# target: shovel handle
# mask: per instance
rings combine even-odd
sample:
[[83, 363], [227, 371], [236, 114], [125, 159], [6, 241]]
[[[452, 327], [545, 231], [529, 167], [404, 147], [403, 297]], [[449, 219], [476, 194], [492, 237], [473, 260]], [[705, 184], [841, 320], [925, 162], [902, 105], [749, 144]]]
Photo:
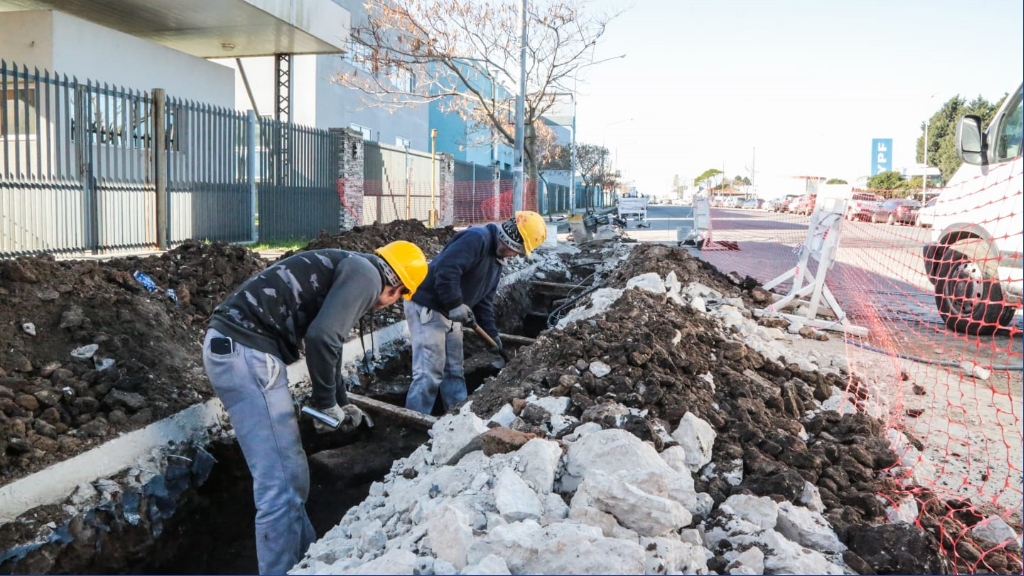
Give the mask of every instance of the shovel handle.
[[499, 348], [497, 344], [482, 327], [478, 325], [474, 325], [473, 330], [488, 344], [493, 348], [497, 349], [502, 358], [506, 363], [510, 361], [510, 357], [503, 349]]

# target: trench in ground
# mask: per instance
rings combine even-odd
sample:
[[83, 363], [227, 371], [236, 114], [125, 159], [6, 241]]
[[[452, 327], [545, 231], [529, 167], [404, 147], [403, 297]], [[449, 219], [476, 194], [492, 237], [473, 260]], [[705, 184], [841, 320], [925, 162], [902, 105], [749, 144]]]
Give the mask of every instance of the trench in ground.
[[[153, 515], [155, 508], [167, 511], [162, 522], [139, 522], [126, 502], [96, 508], [70, 520], [69, 525], [79, 524], [73, 535], [89, 534], [90, 539], [54, 538], [48, 543], [13, 559], [0, 556], [0, 573], [50, 572], [55, 573], [241, 574], [257, 572], [254, 536], [254, 516], [251, 477], [236, 440], [216, 441], [181, 460], [214, 462], [197, 482], [194, 466], [167, 476], [168, 487], [174, 478], [187, 477], [183, 489], [165, 494], [142, 494], [134, 509]], [[429, 438], [427, 432], [377, 412], [373, 430], [362, 428], [351, 434], [318, 435], [308, 420], [300, 419], [300, 429], [310, 468], [310, 492], [306, 507], [318, 538], [337, 525], [348, 509], [365, 499], [372, 483], [383, 479], [395, 461], [408, 455]], [[555, 284], [563, 279], [549, 276], [544, 282], [519, 282], [504, 289], [495, 306], [501, 333], [534, 338], [547, 327], [549, 313], [565, 301], [566, 291]], [[354, 392], [402, 407], [411, 379], [411, 352], [406, 345], [371, 374], [362, 374]], [[470, 395], [488, 378], [497, 375], [503, 363], [476, 335], [469, 334], [464, 338], [467, 387]], [[505, 348], [514, 356], [518, 344], [508, 341]], [[433, 415], [444, 414], [439, 402]]]
[[[237, 443], [217, 447], [214, 455], [219, 461], [207, 483], [198, 490], [199, 508], [180, 527], [176, 554], [164, 554], [167, 560], [140, 567], [139, 573], [166, 574], [254, 573], [256, 569], [251, 478]], [[340, 522], [347, 510], [365, 499], [373, 482], [382, 480], [396, 460], [406, 457], [429, 438], [426, 432], [374, 413], [374, 430], [362, 428], [353, 435], [317, 435], [308, 421], [300, 422], [303, 440], [310, 464], [310, 493], [306, 508], [319, 538]], [[523, 283], [505, 290], [496, 306], [500, 332], [534, 338], [547, 326], [547, 317], [559, 295], [532, 288], [530, 284]], [[406, 392], [411, 384], [411, 350], [405, 346], [371, 375], [360, 374], [361, 386], [354, 388], [353, 392], [398, 406], [404, 406]], [[467, 389], [470, 395], [488, 378], [498, 374], [502, 366], [501, 358], [487, 351], [486, 346], [477, 336], [467, 334], [464, 339]], [[440, 417], [444, 412], [439, 399], [432, 414]], [[505, 347], [514, 355], [517, 345], [509, 344]]]

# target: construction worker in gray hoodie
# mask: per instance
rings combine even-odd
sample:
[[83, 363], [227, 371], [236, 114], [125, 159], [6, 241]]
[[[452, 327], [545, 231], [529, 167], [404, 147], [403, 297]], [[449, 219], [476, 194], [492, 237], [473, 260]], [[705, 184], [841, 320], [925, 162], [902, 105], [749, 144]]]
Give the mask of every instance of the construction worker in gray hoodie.
[[[411, 298], [427, 274], [425, 254], [414, 244], [397, 240], [368, 255], [329, 248], [302, 252], [281, 260], [251, 278], [214, 310], [202, 349], [206, 373], [228, 413], [253, 479], [257, 560], [260, 574], [284, 574], [297, 563], [316, 537], [304, 506], [309, 492], [309, 472], [286, 374], [286, 366], [299, 360], [303, 344], [312, 387], [311, 406], [341, 422], [340, 430], [352, 431], [363, 422], [364, 413], [348, 401], [342, 378], [342, 344], [360, 317], [369, 312], [395, 303], [400, 297]], [[334, 430], [314, 420], [318, 433]]]
[[542, 216], [533, 211], [519, 211], [511, 218], [499, 224], [471, 227], [454, 235], [439, 255], [430, 262], [428, 274], [415, 295], [403, 304], [411, 339], [413, 379], [406, 400], [406, 408], [425, 414], [431, 414], [439, 392], [445, 411], [468, 397], [463, 365], [463, 327], [472, 329], [477, 323], [494, 341], [500, 350], [502, 344], [498, 333], [493, 307], [504, 258], [528, 254], [546, 240], [547, 228]]

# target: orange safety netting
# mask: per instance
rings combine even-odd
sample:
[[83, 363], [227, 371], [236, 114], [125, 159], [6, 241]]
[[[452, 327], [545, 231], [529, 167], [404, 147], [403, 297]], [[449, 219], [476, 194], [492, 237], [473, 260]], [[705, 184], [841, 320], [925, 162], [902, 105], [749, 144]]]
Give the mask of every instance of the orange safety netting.
[[[1022, 208], [1019, 159], [1014, 174], [987, 174], [984, 181], [965, 182], [957, 195], [937, 189], [938, 199], [923, 203], [912, 198], [892, 201], [908, 191], [884, 191], [872, 202], [867, 191], [858, 191], [841, 216], [839, 243], [824, 281], [851, 325], [867, 329], [866, 337], [834, 333], [829, 345], [845, 358], [849, 369], [848, 402], [880, 418], [900, 462], [892, 471], [900, 487], [880, 496], [896, 509], [889, 519], [915, 522], [936, 536], [958, 572], [1020, 572], [1020, 536], [1006, 539], [1002, 521], [1020, 535], [1022, 491], [1022, 318], [1020, 309]], [[726, 273], [733, 272], [767, 283], [794, 268], [808, 236], [809, 216], [781, 207], [778, 211], [711, 208], [715, 242], [734, 242], [739, 250], [702, 252], [701, 256]], [[773, 291], [786, 296], [793, 282], [784, 280]], [[818, 319], [837, 321], [835, 311], [824, 309]], [[810, 274], [817, 274], [817, 260], [809, 261]]]

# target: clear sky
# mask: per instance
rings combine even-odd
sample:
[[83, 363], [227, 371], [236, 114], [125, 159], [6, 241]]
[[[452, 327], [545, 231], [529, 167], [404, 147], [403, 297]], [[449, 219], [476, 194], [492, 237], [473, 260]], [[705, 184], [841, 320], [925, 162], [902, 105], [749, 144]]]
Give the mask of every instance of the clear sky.
[[709, 168], [725, 169], [727, 176], [746, 175], [756, 166], [756, 176], [807, 175], [852, 179], [870, 174], [871, 138], [893, 138], [893, 169], [911, 166], [922, 123], [951, 96], [998, 98], [1018, 85], [1024, 71], [1024, 3], [1020, 0], [636, 0], [631, 4], [616, 0], [597, 0], [587, 9], [602, 11], [624, 10], [610, 25], [596, 52], [596, 60], [622, 54], [627, 56], [591, 68], [578, 80], [577, 143], [604, 144], [626, 177], [633, 179], [642, 193], [666, 194], [675, 175], [691, 179]]

